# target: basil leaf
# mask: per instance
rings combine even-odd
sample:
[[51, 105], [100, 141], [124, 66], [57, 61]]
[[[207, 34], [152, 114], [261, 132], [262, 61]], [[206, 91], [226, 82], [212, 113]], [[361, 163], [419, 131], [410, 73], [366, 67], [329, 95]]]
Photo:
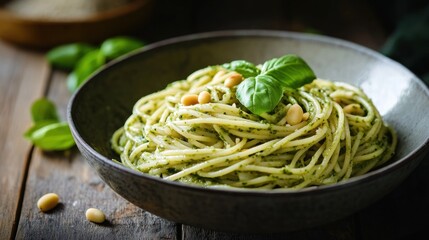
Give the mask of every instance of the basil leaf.
[[67, 44], [56, 47], [50, 50], [46, 55], [47, 60], [51, 65], [55, 67], [60, 68], [67, 70], [72, 70], [76, 65], [81, 58], [85, 55], [91, 51], [95, 50], [96, 48], [89, 44], [83, 43], [70, 43], [72, 44]]
[[143, 42], [137, 39], [129, 37], [113, 37], [115, 38], [110, 38], [106, 40], [102, 43], [100, 47], [101, 51], [107, 59], [111, 60], [144, 46]]
[[37, 100], [32, 104], [31, 109], [31, 114], [33, 122], [36, 123], [44, 121], [59, 121], [59, 120], [55, 105], [49, 100], [45, 98], [42, 98]]
[[283, 93], [283, 89], [278, 86], [277, 81], [270, 76], [266, 75], [259, 75], [257, 76], [248, 78], [238, 85], [236, 93], [237, 99], [247, 108], [253, 113], [259, 115], [263, 113], [268, 112], [274, 109], [277, 105], [281, 99]]
[[85, 82], [90, 75], [105, 64], [106, 59], [102, 52], [97, 49], [86, 54], [77, 64], [76, 68], [69, 75], [67, 79], [67, 86], [70, 92], [74, 92], [83, 82]]
[[[281, 100], [283, 93], [286, 88], [291, 88], [295, 89], [313, 81], [316, 77], [312, 70], [303, 59], [295, 55], [286, 55], [280, 58], [275, 58], [265, 62], [262, 67], [260, 73], [255, 77], [249, 77], [239, 84], [237, 88], [236, 95], [240, 103], [256, 115], [260, 115], [263, 113], [272, 111]], [[226, 65], [227, 67], [231, 67], [231, 65]]]
[[66, 84], [69, 91], [72, 92], [76, 91], [80, 85], [81, 85], [84, 80], [80, 79], [79, 80], [75, 71], [74, 71], [70, 73], [69, 73]]
[[29, 134], [28, 138], [38, 147], [44, 150], [52, 151], [53, 150], [64, 150], [69, 148], [75, 145], [74, 140], [67, 122], [61, 122], [59, 123], [55, 123], [47, 125], [36, 130]]
[[253, 77], [257, 76], [260, 72], [260, 70], [253, 64], [244, 60], [235, 60], [237, 61], [233, 61], [230, 63], [223, 64], [223, 67], [230, 70], [235, 71], [239, 73], [245, 78]]
[[51, 120], [47, 120], [45, 121], [40, 121], [36, 123], [31, 127], [24, 133], [24, 137], [30, 140], [31, 140], [31, 135], [36, 131], [48, 125], [59, 122], [57, 121]]
[[261, 70], [261, 74], [270, 76], [278, 81], [279, 85], [284, 88], [291, 88], [295, 89], [312, 82], [316, 77], [312, 70], [303, 59], [295, 55], [286, 55], [280, 58], [275, 58], [264, 63]]

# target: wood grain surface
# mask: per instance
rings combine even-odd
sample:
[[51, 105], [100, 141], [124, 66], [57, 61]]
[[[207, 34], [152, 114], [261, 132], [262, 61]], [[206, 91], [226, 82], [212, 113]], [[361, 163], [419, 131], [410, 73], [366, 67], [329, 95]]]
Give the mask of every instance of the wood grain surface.
[[0, 239], [8, 239], [16, 228], [17, 214], [19, 214], [21, 193], [26, 176], [28, 160], [31, 156], [31, 152], [32, 144], [23, 138], [23, 134], [31, 124], [31, 119], [28, 113], [32, 102], [39, 97], [43, 96], [49, 73], [49, 67], [43, 59], [43, 55], [35, 52], [26, 51], [0, 42], [0, 125], [0, 151], [1, 155], [0, 160], [0, 208]]
[[[16, 235], [17, 239], [140, 239], [144, 238], [151, 239], [176, 239], [176, 224], [163, 220], [132, 205], [112, 191], [98, 176], [94, 170], [88, 165], [77, 149], [73, 147], [70, 151], [47, 153], [35, 148], [30, 164], [19, 224]], [[71, 94], [67, 90], [65, 73], [59, 72], [53, 72], [47, 95], [57, 106], [60, 116], [64, 120], [66, 116], [66, 108]], [[60, 205], [48, 213], [43, 213], [37, 208], [36, 203], [39, 198], [49, 192], [57, 193], [60, 197]], [[98, 208], [106, 214], [107, 221], [102, 224], [96, 224], [88, 221], [85, 217], [85, 211], [91, 207]]]

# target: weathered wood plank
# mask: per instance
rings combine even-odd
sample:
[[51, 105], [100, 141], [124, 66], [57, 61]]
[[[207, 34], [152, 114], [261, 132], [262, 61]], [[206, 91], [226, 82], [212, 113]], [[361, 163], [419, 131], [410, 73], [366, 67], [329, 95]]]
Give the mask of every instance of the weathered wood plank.
[[0, 42], [0, 150], [1, 154], [0, 163], [0, 229], [0, 239], [7, 239], [11, 238], [17, 221], [16, 216], [20, 203], [22, 185], [25, 178], [27, 166], [27, 160], [32, 144], [23, 138], [23, 134], [31, 124], [31, 118], [29, 111], [31, 105], [34, 100], [42, 96], [45, 88], [49, 73], [49, 67], [43, 59], [42, 54], [17, 48], [5, 43]]
[[[98, 176], [95, 172], [86, 162], [82, 156], [75, 147], [70, 154], [58, 152], [48, 153], [36, 149], [31, 160], [20, 220], [16, 236], [17, 239], [151, 239], [176, 239], [176, 224], [161, 219], [132, 205], [112, 191]], [[48, 96], [57, 106], [61, 117], [65, 120], [66, 108], [71, 94], [67, 91], [64, 73], [55, 72], [51, 82]], [[41, 213], [36, 205], [38, 198], [49, 192], [54, 192], [60, 195], [60, 205], [48, 213]], [[85, 215], [86, 209], [91, 207], [100, 208], [106, 215], [107, 221], [102, 224], [95, 224], [86, 220]]]

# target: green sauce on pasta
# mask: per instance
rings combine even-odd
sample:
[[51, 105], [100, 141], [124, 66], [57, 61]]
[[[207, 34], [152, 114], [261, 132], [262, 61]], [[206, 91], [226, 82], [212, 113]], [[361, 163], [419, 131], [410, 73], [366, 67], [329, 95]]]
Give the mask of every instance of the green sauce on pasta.
[[[299, 189], [311, 186], [333, 184], [365, 173], [385, 163], [393, 156], [397, 143], [396, 133], [384, 121], [371, 101], [361, 90], [348, 84], [317, 79], [297, 89], [287, 89], [275, 109], [267, 113], [255, 115], [240, 104], [235, 94], [237, 87], [225, 87], [225, 80], [237, 73], [218, 65], [199, 70], [193, 73], [185, 80], [173, 82], [165, 89], [141, 98], [135, 105], [132, 114], [121, 128], [114, 133], [111, 140], [113, 149], [120, 155], [121, 162], [124, 166], [169, 180], [205, 186], [217, 186], [238, 188], [271, 189], [283, 188], [292, 189]], [[183, 96], [189, 94], [197, 95], [206, 90], [210, 95], [209, 103], [185, 105], [181, 102]], [[289, 109], [295, 104], [299, 106], [305, 115], [299, 123], [289, 124], [286, 117]]]

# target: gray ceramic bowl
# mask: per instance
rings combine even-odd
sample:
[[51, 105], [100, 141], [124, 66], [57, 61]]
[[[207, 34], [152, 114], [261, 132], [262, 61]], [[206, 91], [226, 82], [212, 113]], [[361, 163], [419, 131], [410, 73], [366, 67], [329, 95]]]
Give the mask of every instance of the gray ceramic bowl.
[[[132, 203], [160, 217], [177, 222], [216, 230], [253, 233], [280, 232], [309, 228], [346, 217], [375, 202], [396, 187], [419, 163], [429, 148], [429, 128], [427, 124], [429, 117], [429, 91], [411, 72], [399, 64], [373, 51], [349, 42], [321, 36], [284, 32], [260, 31], [231, 31], [199, 34], [171, 39], [149, 45], [141, 51], [133, 53], [110, 64], [90, 78], [71, 99], [68, 108], [68, 119], [78, 147], [90, 164], [113, 190]], [[110, 148], [109, 141], [113, 132], [122, 125], [131, 112], [133, 104], [142, 96], [163, 88], [171, 81], [182, 79], [197, 69], [238, 59], [244, 59], [257, 63], [289, 53], [294, 53], [303, 57], [321, 78], [347, 82], [359, 86], [369, 95], [384, 117], [398, 131], [399, 143], [396, 155], [390, 164], [367, 174], [336, 185], [309, 188], [294, 192], [270, 191], [240, 191], [203, 188], [164, 180], [134, 171], [112, 161], [116, 156]]]

